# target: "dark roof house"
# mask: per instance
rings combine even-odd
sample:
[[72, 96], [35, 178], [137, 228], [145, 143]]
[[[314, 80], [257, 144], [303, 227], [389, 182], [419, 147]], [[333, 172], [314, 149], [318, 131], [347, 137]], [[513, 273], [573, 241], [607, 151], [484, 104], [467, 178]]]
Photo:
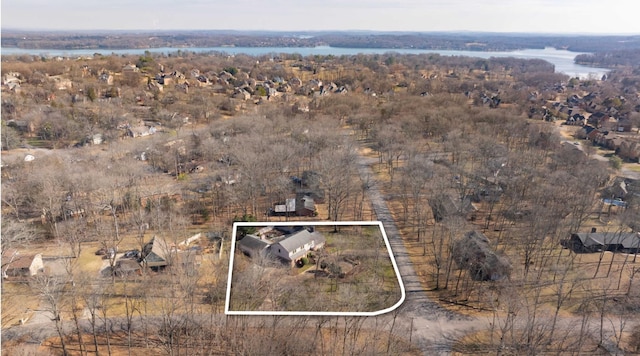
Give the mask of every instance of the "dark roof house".
[[506, 257], [498, 255], [492, 249], [486, 236], [480, 232], [474, 230], [468, 232], [461, 238], [454, 241], [452, 248], [452, 256], [459, 268], [467, 270], [473, 280], [481, 281], [500, 280], [509, 277], [512, 267]]
[[172, 256], [172, 252], [174, 252], [176, 248], [171, 247], [164, 239], [154, 236], [152, 240], [144, 246], [143, 250], [141, 255], [143, 264], [147, 267], [154, 268], [162, 268], [167, 266], [171, 264]]
[[[461, 216], [469, 219], [471, 213], [477, 210], [473, 205], [470, 198], [457, 199], [449, 195], [441, 195], [429, 200], [429, 204], [432, 210], [434, 219], [438, 222], [443, 220], [444, 218], [452, 216]], [[473, 219], [472, 215], [470, 219]]]
[[255, 258], [261, 256], [265, 256], [269, 245], [267, 241], [263, 240], [258, 237], [254, 235], [247, 235], [238, 241], [238, 247], [243, 253], [252, 258]]
[[572, 250], [577, 253], [584, 253], [604, 251], [631, 253], [638, 253], [640, 250], [640, 233], [620, 232], [592, 232], [588, 233], [575, 233], [567, 240], [560, 241], [563, 246]]

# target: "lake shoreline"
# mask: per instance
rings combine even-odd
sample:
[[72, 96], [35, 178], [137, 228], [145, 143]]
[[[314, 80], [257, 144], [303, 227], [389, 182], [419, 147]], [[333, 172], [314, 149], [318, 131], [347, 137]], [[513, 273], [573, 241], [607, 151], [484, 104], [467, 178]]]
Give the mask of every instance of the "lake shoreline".
[[29, 55], [49, 57], [70, 57], [102, 55], [142, 55], [148, 53], [158, 53], [168, 55], [181, 52], [208, 53], [220, 53], [230, 55], [242, 55], [257, 56], [285, 54], [307, 56], [319, 55], [325, 56], [362, 55], [379, 55], [388, 53], [407, 54], [431, 54], [445, 56], [462, 56], [476, 58], [489, 59], [493, 57], [511, 57], [523, 59], [541, 59], [551, 63], [555, 66], [556, 72], [566, 74], [572, 77], [599, 79], [610, 72], [610, 69], [585, 66], [575, 63], [574, 58], [578, 55], [588, 52], [575, 52], [548, 47], [541, 49], [529, 49], [506, 51], [451, 50], [437, 50], [406, 48], [359, 48], [326, 46], [304, 47], [247, 47], [222, 46], [218, 47], [162, 47], [139, 49], [109, 49], [105, 50], [91, 49], [62, 50], [58, 49], [42, 49], [0, 48], [0, 55]]

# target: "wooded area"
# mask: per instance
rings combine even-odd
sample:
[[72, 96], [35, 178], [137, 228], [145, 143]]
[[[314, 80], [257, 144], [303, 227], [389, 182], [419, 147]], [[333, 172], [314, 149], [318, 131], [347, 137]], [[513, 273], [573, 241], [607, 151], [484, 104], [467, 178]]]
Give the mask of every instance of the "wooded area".
[[[234, 56], [179, 52], [138, 56], [43, 57], [2, 56], [2, 348], [8, 355], [34, 351], [61, 354], [125, 353], [216, 354], [416, 354], [434, 352], [517, 354], [601, 354], [640, 351], [640, 288], [637, 283], [637, 245], [599, 246], [593, 254], [575, 250], [568, 242], [575, 233], [639, 233], [640, 197], [638, 64], [619, 67], [603, 78], [568, 78], [543, 60], [491, 59], [399, 54], [303, 57], [298, 55]], [[233, 221], [353, 221], [378, 220], [399, 230], [399, 239], [418, 278], [419, 292], [441, 305], [425, 311], [426, 300], [378, 317], [288, 317], [222, 316]], [[31, 275], [29, 265], [8, 276], [14, 256], [40, 254], [45, 266]], [[304, 202], [306, 217], [293, 211], [275, 216], [271, 211], [288, 201]], [[445, 319], [461, 329], [447, 332], [424, 327]], [[124, 251], [138, 251], [131, 270], [124, 268]], [[393, 220], [384, 222], [375, 206], [386, 205]], [[150, 264], [150, 250], [163, 260], [162, 266]], [[163, 239], [164, 251], [148, 244]], [[105, 260], [94, 254], [102, 248]]]

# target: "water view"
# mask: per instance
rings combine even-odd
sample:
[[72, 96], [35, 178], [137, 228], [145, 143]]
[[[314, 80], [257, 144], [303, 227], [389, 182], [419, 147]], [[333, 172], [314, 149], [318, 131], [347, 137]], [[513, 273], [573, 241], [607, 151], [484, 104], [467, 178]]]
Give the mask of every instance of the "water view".
[[603, 75], [608, 73], [609, 69], [584, 66], [574, 63], [575, 56], [584, 53], [557, 49], [548, 47], [544, 49], [527, 49], [515, 51], [491, 52], [447, 50], [401, 49], [371, 48], [344, 48], [324, 46], [317, 47], [195, 47], [177, 48], [167, 47], [144, 49], [129, 49], [107, 50], [85, 49], [70, 50], [50, 49], [36, 49], [2, 48], [0, 52], [3, 55], [17, 55], [21, 54], [49, 56], [84, 56], [99, 53], [105, 55], [143, 54], [147, 52], [168, 54], [180, 51], [189, 51], [201, 53], [212, 52], [226, 53], [231, 55], [242, 54], [257, 56], [272, 54], [299, 54], [303, 56], [314, 55], [333, 55], [380, 54], [392, 52], [403, 54], [417, 54], [432, 53], [447, 56], [462, 56], [475, 57], [487, 59], [493, 57], [510, 57], [526, 59], [542, 59], [555, 65], [556, 72], [567, 74], [572, 77], [600, 79]]

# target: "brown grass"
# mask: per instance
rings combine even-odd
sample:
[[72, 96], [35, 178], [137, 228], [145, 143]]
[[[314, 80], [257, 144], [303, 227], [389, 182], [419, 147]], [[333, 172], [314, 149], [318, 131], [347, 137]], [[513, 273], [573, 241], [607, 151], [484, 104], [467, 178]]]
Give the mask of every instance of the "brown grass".
[[[402, 338], [393, 336], [389, 337], [388, 333], [384, 332], [362, 329], [355, 340], [351, 335], [347, 338], [347, 345], [343, 339], [343, 334], [339, 329], [337, 334], [329, 328], [325, 327], [318, 336], [323, 340], [315, 339], [316, 354], [350, 354], [351, 350], [368, 350], [376, 354], [386, 354], [389, 346], [389, 352], [395, 355], [408, 356], [421, 355], [422, 352]], [[234, 330], [229, 329], [211, 330], [221, 334], [228, 345], [217, 345], [218, 350], [208, 350], [217, 354], [234, 349], [238, 349], [241, 345], [231, 345], [244, 338], [249, 350], [266, 350], [265, 342], [276, 342], [286, 336], [282, 333], [287, 333], [286, 328], [276, 331], [275, 340], [272, 339], [274, 331], [270, 328], [243, 328], [241, 338], [233, 337]], [[150, 346], [146, 347], [142, 333], [133, 333], [131, 349], [129, 351], [127, 335], [123, 332], [118, 332], [110, 335], [111, 355], [119, 356], [130, 355], [142, 355], [161, 354], [167, 351], [159, 343], [160, 341], [154, 332], [150, 337]], [[43, 342], [41, 346], [33, 348], [38, 355], [62, 355], [60, 337], [54, 337]], [[23, 344], [11, 343], [3, 344], [3, 355], [23, 355], [26, 348]], [[65, 339], [69, 355], [82, 355], [76, 334]], [[317, 336], [314, 328], [307, 328], [296, 331], [297, 336], [303, 340], [312, 340]], [[96, 352], [92, 334], [84, 334], [83, 339], [86, 351], [90, 354]], [[107, 354], [109, 350], [105, 335], [98, 335], [98, 351], [102, 354]], [[198, 350], [187, 350], [185, 346], [197, 348], [196, 344], [182, 345], [181, 350], [187, 354]], [[247, 335], [252, 335], [248, 339]]]

